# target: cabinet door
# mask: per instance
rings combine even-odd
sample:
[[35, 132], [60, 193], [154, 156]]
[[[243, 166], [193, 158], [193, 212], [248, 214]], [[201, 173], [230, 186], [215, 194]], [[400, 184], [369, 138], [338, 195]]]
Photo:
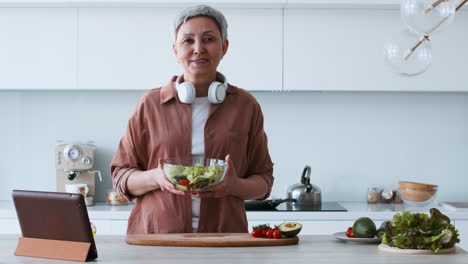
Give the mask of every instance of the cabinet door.
[[59, 89], [76, 88], [76, 30], [77, 20], [76, 9], [66, 8], [0, 8], [0, 89]]
[[172, 22], [177, 10], [173, 9], [143, 8], [79, 8], [79, 66], [78, 70], [79, 88], [86, 89], [127, 89], [144, 90], [160, 86], [165, 83], [173, 76], [180, 72], [172, 50]]
[[466, 251], [468, 251], [468, 220], [457, 220], [453, 221], [455, 222], [454, 224], [456, 228], [459, 232], [460, 236], [459, 235], [460, 243], [457, 245], [462, 248]]
[[[180, 8], [80, 8], [79, 13], [79, 87], [85, 89], [129, 89], [144, 90], [165, 84], [172, 76], [180, 74], [183, 70], [177, 63], [172, 48], [173, 40], [172, 23]], [[282, 15], [280, 10], [245, 9], [241, 10], [228, 9], [223, 11], [228, 21], [228, 34], [230, 42], [229, 50], [219, 66], [219, 70], [225, 74], [229, 82], [247, 90], [280, 90], [282, 86], [281, 43], [282, 35], [281, 31]]]
[[458, 16], [458, 22], [451, 25], [443, 32], [433, 37], [432, 46], [433, 63], [427, 71], [421, 75], [410, 78], [405, 78], [393, 73], [384, 58], [384, 47], [387, 42], [393, 39], [395, 35], [405, 28], [398, 10], [330, 9], [285, 9], [284, 56], [284, 85], [286, 90], [358, 91], [459, 91], [468, 90], [468, 86], [463, 84], [460, 80], [460, 76], [464, 76], [462, 63], [468, 60], [468, 52], [462, 48], [468, 46], [468, 34], [459, 34], [464, 31], [463, 23], [468, 21], [468, 17]]
[[113, 220], [111, 224], [111, 230], [112, 230], [111, 234], [114, 235], [126, 235], [127, 231], [128, 221], [126, 220]]
[[303, 235], [330, 235], [337, 232], [344, 232], [346, 231], [348, 227], [353, 225], [353, 221], [299, 221], [303, 226], [303, 227], [300, 234]]
[[90, 219], [90, 222], [93, 223], [96, 229], [96, 236], [107, 235], [108, 235], [112, 234], [111, 229], [111, 227], [113, 220], [102, 220]]
[[19, 223], [17, 219], [0, 219], [0, 234], [21, 234], [21, 229]]
[[282, 91], [282, 9], [220, 9], [226, 17], [228, 24], [228, 37], [230, 44], [228, 52], [220, 64], [219, 70], [224, 73], [230, 83], [246, 90], [253, 91]]

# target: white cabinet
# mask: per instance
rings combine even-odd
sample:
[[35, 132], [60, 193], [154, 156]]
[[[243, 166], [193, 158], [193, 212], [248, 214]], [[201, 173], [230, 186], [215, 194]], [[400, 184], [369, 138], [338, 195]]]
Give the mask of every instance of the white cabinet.
[[465, 250], [468, 251], [468, 220], [454, 220], [456, 229], [459, 231], [460, 237], [459, 235], [460, 243], [457, 245], [459, 246]]
[[96, 229], [96, 234], [97, 236], [102, 235], [108, 235], [112, 234], [112, 220], [102, 220], [90, 219], [90, 223], [91, 221], [94, 225]]
[[180, 71], [172, 50], [172, 22], [178, 9], [148, 8], [79, 8], [79, 38], [78, 42], [79, 50], [78, 86], [82, 89], [126, 89], [145, 90], [163, 85], [174, 75]]
[[353, 225], [353, 221], [297, 221], [300, 222], [303, 226], [303, 227], [300, 234], [303, 235], [330, 235], [337, 232], [345, 232], [348, 227]]
[[76, 9], [68, 8], [0, 8], [0, 89], [59, 89], [76, 88], [76, 60], [77, 20]]
[[[182, 68], [177, 64], [172, 48], [173, 39], [172, 24], [175, 17], [180, 10], [179, 8], [79, 8], [79, 52], [78, 87], [84, 89], [129, 89], [144, 90], [165, 84], [173, 75], [177, 75], [182, 72]], [[229, 82], [247, 90], [282, 90], [282, 70], [281, 45], [282, 35], [281, 31], [282, 13], [279, 9], [266, 10], [234, 9], [223, 10], [228, 22], [228, 33], [230, 41], [230, 46], [228, 52], [221, 63], [219, 70], [225, 74]]]
[[[295, 220], [273, 221], [263, 221], [258, 220], [254, 221], [249, 221], [249, 232], [252, 231], [252, 226], [257, 225], [264, 224], [268, 223], [271, 226], [278, 225], [284, 222], [297, 222], [303, 225], [300, 234], [303, 235], [331, 235], [337, 232], [346, 232], [347, 228], [353, 226], [354, 220], [338, 220], [340, 221], [333, 220], [313, 221]], [[378, 229], [383, 221], [374, 221], [376, 225]]]
[[126, 220], [119, 220], [115, 219], [109, 220], [111, 219], [105, 220], [99, 220], [91, 219], [90, 221], [95, 225], [96, 229], [96, 234], [97, 236], [104, 235], [126, 235], [128, 221]]
[[282, 9], [220, 9], [224, 14], [228, 22], [228, 36], [230, 43], [228, 52], [219, 66], [219, 70], [226, 74], [228, 81], [237, 86], [246, 90], [253, 91], [282, 91]]
[[0, 219], [0, 234], [21, 234], [21, 231], [19, 223], [17, 219], [11, 219], [2, 218], [4, 219]]
[[465, 30], [462, 24], [468, 21], [466, 16], [458, 16], [459, 21], [438, 34], [434, 34], [432, 43], [433, 47], [433, 62], [430, 68], [422, 75], [410, 78], [404, 78], [392, 73], [391, 69], [385, 64], [384, 55], [384, 49], [385, 43], [394, 38], [395, 34], [404, 29], [399, 10], [347, 9], [285, 9], [284, 22], [284, 90], [354, 91], [467, 91], [468, 87], [460, 81], [460, 76], [464, 76], [463, 67], [459, 67], [461, 61], [468, 61], [468, 52], [460, 47], [468, 45], [468, 34], [459, 34]]
[[111, 222], [111, 233], [109, 234], [116, 235], [125, 235], [127, 231], [128, 220], [114, 220], [112, 221]]

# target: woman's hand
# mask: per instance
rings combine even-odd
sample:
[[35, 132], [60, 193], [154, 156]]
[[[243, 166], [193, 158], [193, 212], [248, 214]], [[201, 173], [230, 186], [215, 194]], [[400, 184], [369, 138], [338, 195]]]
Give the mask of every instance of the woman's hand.
[[209, 191], [198, 193], [197, 196], [201, 198], [219, 198], [225, 196], [230, 195], [229, 191], [229, 188], [233, 188], [233, 186], [237, 186], [236, 185], [237, 179], [238, 181], [237, 173], [230, 157], [230, 155], [227, 155], [225, 159], [227, 161], [228, 165], [228, 169], [225, 176], [223, 180], [220, 184], [213, 187], [208, 190]]
[[167, 177], [166, 176], [163, 167], [163, 160], [159, 158], [159, 163], [158, 168], [148, 171], [150, 179], [150, 180], [155, 186], [163, 191], [171, 192], [172, 193], [178, 195], [184, 195], [186, 194], [182, 191], [177, 189], [172, 182], [171, 183]]

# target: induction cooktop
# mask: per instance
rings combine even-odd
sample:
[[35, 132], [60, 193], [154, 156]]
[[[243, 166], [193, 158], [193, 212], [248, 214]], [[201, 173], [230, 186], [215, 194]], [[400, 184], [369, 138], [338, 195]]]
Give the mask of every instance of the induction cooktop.
[[282, 212], [287, 211], [319, 211], [324, 212], [322, 211], [337, 212], [346, 212], [347, 210], [337, 202], [322, 202], [321, 205], [317, 206], [297, 206], [286, 203], [279, 204], [276, 208], [267, 210], [249, 209], [246, 211], [278, 211]]

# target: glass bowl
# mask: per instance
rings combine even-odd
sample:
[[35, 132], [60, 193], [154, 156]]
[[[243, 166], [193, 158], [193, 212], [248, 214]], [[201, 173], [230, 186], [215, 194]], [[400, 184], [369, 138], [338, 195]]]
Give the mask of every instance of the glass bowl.
[[434, 199], [438, 190], [438, 186], [436, 185], [421, 183], [402, 181], [398, 181], [398, 191], [402, 200], [406, 203], [410, 205], [417, 206], [422, 206], [431, 203]]
[[166, 177], [174, 184], [176, 188], [183, 191], [200, 192], [204, 191], [220, 183], [223, 179], [226, 173], [228, 165], [225, 160], [197, 157], [193, 157], [189, 158], [174, 158], [163, 160], [163, 166]]

